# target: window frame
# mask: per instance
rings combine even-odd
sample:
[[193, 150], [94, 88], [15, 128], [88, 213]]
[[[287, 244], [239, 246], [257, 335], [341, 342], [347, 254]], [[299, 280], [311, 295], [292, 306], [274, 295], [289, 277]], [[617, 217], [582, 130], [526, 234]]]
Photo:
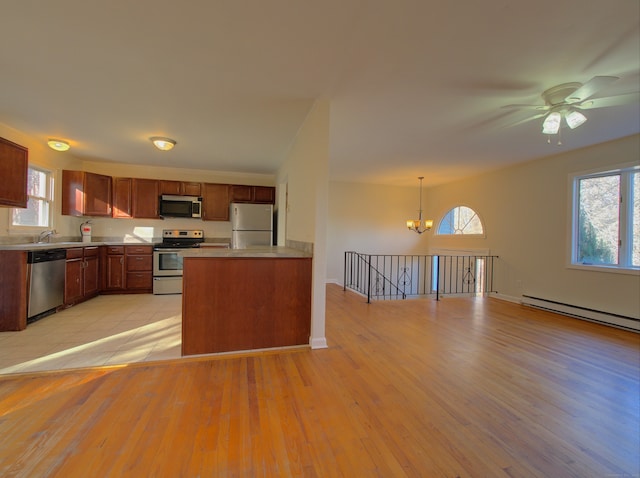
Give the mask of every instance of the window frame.
[[[567, 268], [579, 270], [617, 273], [624, 274], [640, 275], [640, 266], [632, 266], [633, 242], [633, 208], [632, 204], [633, 196], [631, 177], [632, 173], [640, 174], [640, 167], [638, 163], [631, 162], [570, 173], [568, 177], [568, 239]], [[585, 179], [620, 175], [620, 195], [622, 199], [619, 205], [618, 232], [622, 245], [619, 244], [617, 264], [587, 264], [578, 262], [579, 209], [579, 181]]]
[[28, 164], [28, 170], [35, 170], [44, 173], [47, 177], [47, 197], [27, 195], [28, 201], [31, 197], [40, 200], [44, 200], [49, 204], [48, 213], [48, 225], [44, 226], [22, 225], [13, 225], [13, 210], [21, 208], [8, 208], [8, 232], [15, 234], [37, 234], [44, 231], [54, 229], [55, 213], [54, 215], [55, 199], [55, 188], [56, 182], [54, 170], [34, 164]]
[[[442, 237], [456, 237], [479, 238], [486, 238], [486, 230], [485, 223], [481, 215], [477, 211], [477, 210], [466, 204], [459, 204], [447, 209], [444, 214], [440, 217], [434, 230], [434, 235]], [[449, 212], [457, 208], [461, 208], [463, 207], [472, 210], [480, 222], [482, 229], [483, 233], [469, 233], [465, 234], [464, 232], [461, 234], [444, 234], [439, 232], [440, 227]]]

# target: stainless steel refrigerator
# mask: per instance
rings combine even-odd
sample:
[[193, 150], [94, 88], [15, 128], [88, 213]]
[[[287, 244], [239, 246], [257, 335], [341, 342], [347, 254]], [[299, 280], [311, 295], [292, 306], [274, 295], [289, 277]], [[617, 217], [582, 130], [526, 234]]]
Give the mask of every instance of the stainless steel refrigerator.
[[257, 204], [231, 203], [230, 208], [230, 218], [232, 229], [231, 246], [235, 249], [241, 249], [253, 246], [273, 245], [273, 206], [270, 204]]

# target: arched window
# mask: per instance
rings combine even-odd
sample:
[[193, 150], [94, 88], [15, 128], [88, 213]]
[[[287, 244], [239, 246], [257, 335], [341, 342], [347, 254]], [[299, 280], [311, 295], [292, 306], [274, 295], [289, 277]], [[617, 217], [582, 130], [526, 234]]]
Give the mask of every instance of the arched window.
[[471, 208], [464, 206], [457, 206], [447, 212], [441, 221], [437, 230], [437, 235], [480, 235], [484, 234], [484, 230], [482, 222], [476, 212]]

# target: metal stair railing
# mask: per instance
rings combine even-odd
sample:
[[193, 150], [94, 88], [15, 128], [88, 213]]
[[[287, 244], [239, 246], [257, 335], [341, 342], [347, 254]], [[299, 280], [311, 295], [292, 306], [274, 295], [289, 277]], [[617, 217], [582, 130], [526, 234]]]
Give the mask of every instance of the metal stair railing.
[[367, 296], [367, 303], [374, 299], [405, 299], [411, 297], [433, 297], [437, 299], [446, 294], [481, 295], [495, 291], [493, 285], [493, 276], [496, 256], [482, 255], [392, 255], [364, 254], [348, 250], [345, 254], [344, 275], [344, 290], [348, 288]]
[[[387, 284], [389, 289], [393, 289], [396, 296], [401, 295], [404, 300], [407, 295], [387, 277], [384, 272], [379, 270], [372, 262], [372, 257], [380, 257], [378, 256], [367, 255], [351, 251], [345, 253], [345, 288], [347, 283], [347, 257], [355, 258], [355, 267], [349, 277], [354, 278], [356, 282], [351, 282], [349, 287], [361, 293], [366, 293], [367, 297], [367, 302], [370, 302], [372, 295], [372, 291], [377, 292], [374, 296], [387, 296], [391, 297], [392, 293], [386, 294]], [[375, 274], [375, 286], [372, 290], [372, 280]], [[366, 287], [362, 286], [366, 283]]]

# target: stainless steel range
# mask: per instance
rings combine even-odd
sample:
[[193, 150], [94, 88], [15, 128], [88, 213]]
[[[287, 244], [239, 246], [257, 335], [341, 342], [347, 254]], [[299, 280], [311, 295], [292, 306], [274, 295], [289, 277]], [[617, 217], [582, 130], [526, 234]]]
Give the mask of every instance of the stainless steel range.
[[204, 240], [204, 235], [203, 230], [163, 230], [163, 242], [154, 246], [153, 261], [153, 294], [182, 294], [182, 276], [183, 272], [182, 263], [182, 258], [179, 253], [182, 249], [189, 248], [199, 247]]

